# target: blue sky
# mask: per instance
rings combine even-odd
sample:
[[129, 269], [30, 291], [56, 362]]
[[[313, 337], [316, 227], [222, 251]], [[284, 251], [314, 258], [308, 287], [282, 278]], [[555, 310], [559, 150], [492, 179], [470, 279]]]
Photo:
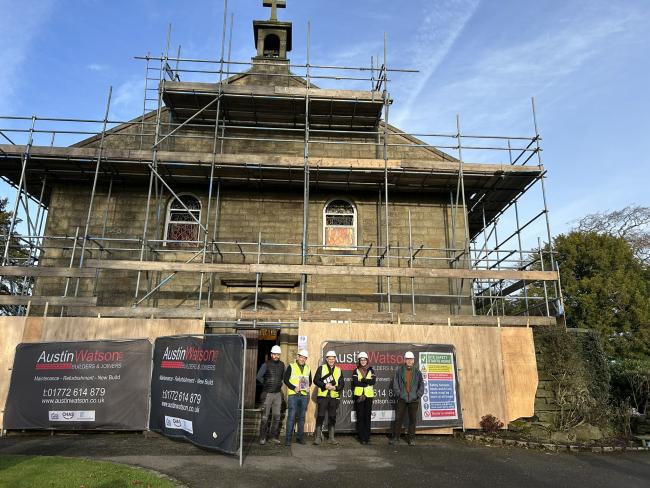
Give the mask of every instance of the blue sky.
[[[542, 0], [538, 2], [470, 0], [411, 0], [393, 3], [383, 0], [287, 0], [288, 9], [279, 11], [279, 18], [294, 22], [292, 62], [305, 62], [307, 21], [311, 21], [312, 64], [370, 65], [370, 56], [383, 55], [383, 37], [388, 36], [388, 66], [420, 69], [418, 74], [396, 75], [389, 88], [394, 99], [390, 122], [409, 132], [455, 133], [456, 114], [460, 114], [463, 133], [533, 135], [530, 97], [536, 97], [545, 166], [549, 173], [547, 189], [553, 233], [565, 232], [575, 220], [588, 213], [617, 209], [631, 204], [650, 205], [650, 194], [646, 187], [650, 172], [646, 142], [650, 133], [650, 29], [650, 2], [646, 0]], [[109, 86], [114, 89], [111, 117], [122, 121], [142, 113], [144, 65], [133, 56], [164, 51], [167, 25], [172, 22], [172, 47], [182, 46], [183, 56], [217, 59], [220, 55], [223, 1], [135, 0], [0, 0], [0, 115], [31, 115], [102, 119]], [[261, 0], [230, 0], [230, 11], [235, 14], [232, 59], [246, 61], [254, 54], [251, 20], [269, 18]], [[365, 88], [359, 83], [338, 84], [338, 88]]]

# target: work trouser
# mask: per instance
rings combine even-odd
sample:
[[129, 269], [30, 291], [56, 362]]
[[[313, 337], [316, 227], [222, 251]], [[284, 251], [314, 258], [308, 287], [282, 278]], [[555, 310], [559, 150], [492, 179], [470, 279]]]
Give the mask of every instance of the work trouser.
[[328, 423], [329, 427], [334, 427], [336, 423], [336, 418], [339, 401], [340, 400], [336, 399], [329, 397], [317, 397], [317, 411], [316, 426], [317, 428], [323, 425], [325, 417], [326, 415], [328, 418]]
[[417, 418], [417, 414], [419, 405], [419, 401], [416, 401], [408, 403], [402, 399], [398, 399], [396, 406], [396, 415], [393, 433], [394, 437], [399, 437], [402, 429], [405, 414], [408, 410], [408, 420], [409, 418], [408, 432], [409, 436], [413, 436], [415, 434], [415, 430]]
[[296, 394], [288, 396], [288, 408], [286, 430], [286, 442], [291, 442], [294, 429], [294, 423], [297, 424], [297, 440], [303, 440], [304, 434], [304, 427], [305, 413], [308, 404], [309, 398], [307, 395]]
[[[260, 427], [260, 439], [267, 439], [268, 434], [275, 439], [279, 438], [281, 413], [282, 397], [282, 393], [280, 392], [272, 393], [267, 391], [262, 408], [262, 417]], [[271, 423], [269, 428], [269, 415], [272, 415]]]
[[370, 440], [372, 408], [373, 398], [364, 397], [363, 401], [358, 399], [361, 397], [354, 397], [354, 405], [356, 413], [356, 424], [358, 437], [361, 442], [367, 442]]

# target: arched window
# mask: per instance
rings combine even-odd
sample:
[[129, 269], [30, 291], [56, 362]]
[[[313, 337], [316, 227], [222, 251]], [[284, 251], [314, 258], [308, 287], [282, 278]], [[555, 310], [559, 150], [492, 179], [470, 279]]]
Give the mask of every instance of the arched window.
[[198, 198], [188, 194], [179, 195], [179, 198], [174, 198], [169, 202], [167, 212], [167, 219], [165, 240], [170, 241], [170, 245], [182, 243], [173, 241], [191, 242], [195, 245], [199, 238], [199, 223], [201, 220], [201, 204]]
[[268, 34], [264, 39], [263, 55], [269, 57], [279, 57], [280, 53], [280, 38], [275, 34]]
[[334, 199], [327, 203], [324, 209], [324, 217], [323, 222], [324, 226], [323, 233], [323, 239], [325, 247], [343, 248], [356, 246], [357, 241], [356, 222], [357, 224], [356, 207], [350, 202], [343, 199]]

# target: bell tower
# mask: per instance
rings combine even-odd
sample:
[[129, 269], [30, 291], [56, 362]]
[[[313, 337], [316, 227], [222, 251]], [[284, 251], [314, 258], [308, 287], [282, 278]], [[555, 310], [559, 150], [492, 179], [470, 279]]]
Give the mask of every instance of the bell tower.
[[292, 23], [278, 21], [277, 16], [277, 8], [286, 8], [286, 0], [263, 0], [263, 7], [271, 7], [271, 18], [267, 21], [254, 21], [253, 24], [257, 54], [254, 59], [259, 60], [270, 60], [287, 61], [287, 52], [290, 52], [292, 48]]

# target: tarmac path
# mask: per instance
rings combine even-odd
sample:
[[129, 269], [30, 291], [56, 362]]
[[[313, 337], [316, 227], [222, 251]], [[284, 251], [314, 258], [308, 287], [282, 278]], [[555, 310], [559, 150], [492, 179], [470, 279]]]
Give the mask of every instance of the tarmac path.
[[333, 488], [364, 485], [374, 488], [385, 487], [439, 487], [560, 488], [564, 487], [615, 488], [650, 488], [650, 452], [596, 453], [555, 453], [511, 447], [492, 447], [469, 443], [459, 439], [443, 437], [418, 437], [418, 446], [412, 446], [402, 443], [397, 447], [389, 446], [385, 436], [373, 436], [371, 445], [363, 446], [350, 436], [340, 436], [340, 446], [294, 445], [290, 447], [251, 444], [247, 446], [243, 469], [238, 466], [238, 458], [212, 453], [187, 443], [171, 440], [155, 434], [134, 434], [14, 435], [0, 439], [0, 454], [54, 455], [92, 458], [145, 467], [169, 475], [189, 488], [291, 487], [298, 486], [310, 488], [328, 485]]

